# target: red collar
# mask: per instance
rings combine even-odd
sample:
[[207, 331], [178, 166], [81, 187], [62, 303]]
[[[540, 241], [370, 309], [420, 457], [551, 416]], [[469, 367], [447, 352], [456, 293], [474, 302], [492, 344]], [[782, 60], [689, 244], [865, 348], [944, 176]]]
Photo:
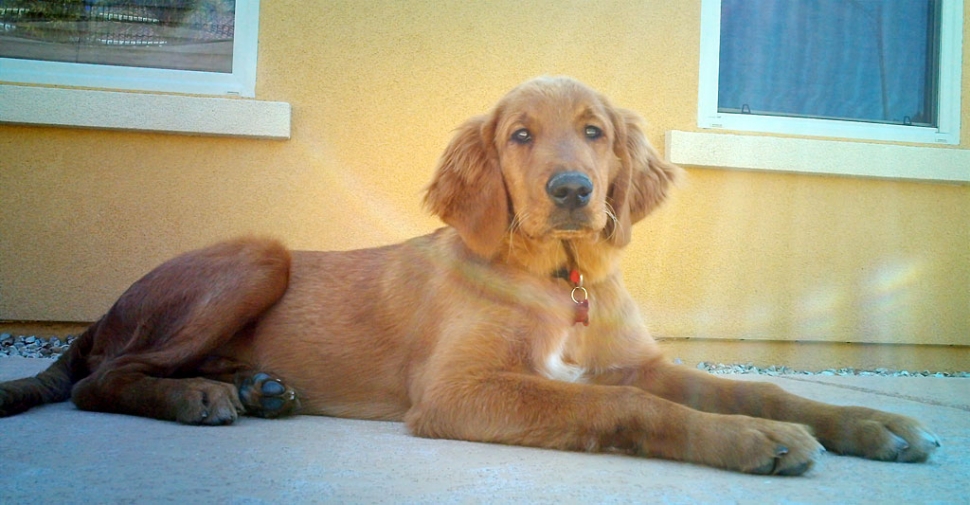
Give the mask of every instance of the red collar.
[[583, 285], [583, 277], [579, 270], [562, 268], [554, 273], [554, 277], [566, 280], [573, 286], [570, 296], [575, 305], [575, 315], [574, 324], [582, 323], [585, 327], [589, 325], [589, 299], [588, 292]]

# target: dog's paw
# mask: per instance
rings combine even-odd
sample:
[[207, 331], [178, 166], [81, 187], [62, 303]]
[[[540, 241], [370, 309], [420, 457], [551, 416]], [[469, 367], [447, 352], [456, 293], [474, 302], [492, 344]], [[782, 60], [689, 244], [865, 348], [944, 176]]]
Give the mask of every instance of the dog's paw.
[[941, 444], [938, 438], [914, 419], [903, 416], [861, 407], [841, 407], [838, 412], [838, 429], [828, 435], [823, 441], [828, 449], [835, 453], [885, 461], [912, 462], [924, 462]]
[[240, 375], [236, 380], [240, 399], [248, 414], [266, 418], [275, 418], [292, 414], [299, 408], [300, 403], [295, 391], [289, 388], [278, 378], [263, 372]]
[[244, 409], [236, 394], [236, 388], [230, 384], [199, 378], [180, 380], [182, 387], [178, 393], [179, 397], [176, 410], [175, 420], [183, 424], [200, 425], [225, 425], [233, 423]]
[[703, 414], [702, 423], [691, 426], [687, 451], [687, 460], [730, 470], [753, 474], [795, 476], [808, 472], [825, 450], [812, 434], [807, 426], [739, 415], [723, 415]]
[[738, 470], [748, 473], [767, 475], [795, 476], [804, 474], [812, 468], [819, 457], [825, 450], [810, 432], [808, 428], [803, 425], [758, 419], [750, 419], [737, 441], [738, 454], [740, 457]]

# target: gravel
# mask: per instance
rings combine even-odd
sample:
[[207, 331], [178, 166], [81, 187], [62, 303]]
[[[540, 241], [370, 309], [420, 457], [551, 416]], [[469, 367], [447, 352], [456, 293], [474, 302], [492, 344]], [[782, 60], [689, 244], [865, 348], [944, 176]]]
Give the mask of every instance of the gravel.
[[[744, 374], [756, 374], [772, 376], [790, 375], [813, 376], [880, 376], [903, 377], [949, 377], [970, 378], [970, 372], [945, 372], [893, 370], [883, 368], [877, 368], [869, 370], [859, 370], [852, 368], [834, 368], [815, 371], [796, 370], [785, 366], [758, 367], [750, 364], [727, 364], [707, 362], [699, 362], [695, 368], [717, 375]], [[14, 335], [3, 332], [0, 336], [0, 358], [8, 356], [18, 356], [30, 358], [38, 358], [55, 359], [65, 352], [77, 336], [67, 336], [65, 340], [57, 337], [46, 338], [34, 336]], [[683, 364], [679, 358], [674, 363]]]
[[717, 375], [742, 374], [756, 374], [772, 376], [794, 375], [809, 376], [873, 376], [896, 377], [935, 377], [940, 378], [947, 377], [970, 378], [970, 372], [936, 372], [927, 370], [919, 371], [895, 370], [884, 368], [879, 368], [864, 370], [860, 370], [852, 368], [833, 368], [816, 371], [795, 370], [786, 366], [777, 366], [759, 367], [748, 364], [729, 364], [701, 362], [695, 367]]
[[34, 336], [13, 335], [3, 332], [0, 336], [0, 358], [8, 356], [17, 356], [31, 358], [42, 358], [55, 359], [68, 350], [69, 346], [77, 336], [67, 336], [64, 340], [57, 337], [46, 338]]

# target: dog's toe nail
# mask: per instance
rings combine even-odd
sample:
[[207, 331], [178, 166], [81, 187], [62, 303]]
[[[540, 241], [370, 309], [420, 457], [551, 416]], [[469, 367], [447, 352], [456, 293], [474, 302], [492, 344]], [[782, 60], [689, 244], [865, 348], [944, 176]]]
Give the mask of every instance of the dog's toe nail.
[[919, 433], [920, 436], [923, 440], [936, 447], [941, 447], [941, 443], [938, 437], [931, 433], [922, 429]]
[[894, 434], [892, 434], [893, 443], [897, 451], [903, 451], [908, 450], [910, 446], [908, 442], [904, 439]]

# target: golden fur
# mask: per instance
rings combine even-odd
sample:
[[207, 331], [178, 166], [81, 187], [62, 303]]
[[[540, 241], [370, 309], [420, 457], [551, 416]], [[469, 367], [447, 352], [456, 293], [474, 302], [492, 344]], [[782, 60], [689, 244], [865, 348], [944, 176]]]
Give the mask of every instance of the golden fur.
[[[426, 207], [449, 225], [431, 234], [389, 247], [345, 252], [289, 252], [276, 241], [250, 238], [226, 242], [170, 260], [134, 284], [62, 359], [38, 377], [0, 384], [0, 415], [15, 414], [41, 402], [72, 398], [79, 408], [149, 416], [194, 424], [227, 424], [243, 413], [272, 417], [296, 413], [404, 421], [415, 435], [585, 451], [617, 450], [756, 473], [801, 474], [810, 468], [824, 446], [836, 452], [886, 460], [923, 461], [940, 444], [913, 419], [863, 408], [832, 406], [796, 397], [770, 384], [728, 381], [666, 362], [619, 278], [618, 255], [631, 238], [631, 227], [661, 203], [682, 170], [660, 159], [644, 137], [637, 114], [612, 106], [604, 96], [569, 78], [538, 78], [513, 89], [492, 111], [461, 126], [445, 151], [425, 197]], [[575, 283], [556, 274], [562, 270], [581, 272], [589, 303], [589, 326], [576, 323]]]

